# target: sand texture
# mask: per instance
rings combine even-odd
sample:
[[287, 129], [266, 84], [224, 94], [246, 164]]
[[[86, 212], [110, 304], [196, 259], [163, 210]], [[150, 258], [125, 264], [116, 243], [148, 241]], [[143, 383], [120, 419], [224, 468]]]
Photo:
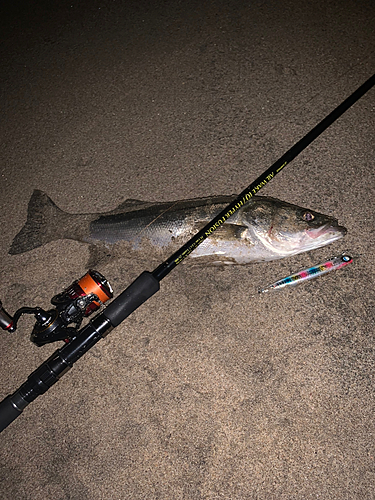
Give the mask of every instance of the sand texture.
[[[374, 171], [375, 89], [371, 90], [263, 189], [262, 193], [336, 217], [348, 230], [347, 236], [328, 247], [283, 260], [249, 266], [203, 267], [180, 264], [161, 284], [161, 290], [84, 356], [52, 389], [32, 403], [0, 436], [0, 498], [23, 500], [303, 500], [365, 500], [375, 499], [374, 346], [374, 220], [375, 192]], [[87, 271], [88, 245], [71, 240], [57, 240], [19, 256], [7, 254], [13, 239], [25, 222], [28, 202], [34, 189], [43, 190], [65, 211], [77, 214], [111, 210], [128, 198], [158, 201], [239, 193], [375, 72], [375, 3], [367, 1], [173, 1], [114, 0], [25, 2], [5, 0], [0, 7], [0, 77], [1, 81], [0, 152], [1, 185], [0, 298], [10, 314], [23, 305], [50, 308], [50, 298]], [[0, 335], [0, 399], [14, 392], [61, 343], [38, 348], [29, 341], [34, 319], [30, 316], [21, 319], [16, 333]], [[161, 261], [159, 255], [134, 255], [121, 245], [98, 267], [118, 294], [145, 269], [152, 271]], [[344, 269], [285, 291], [259, 295], [258, 288], [289, 274], [347, 250], [355, 262]]]

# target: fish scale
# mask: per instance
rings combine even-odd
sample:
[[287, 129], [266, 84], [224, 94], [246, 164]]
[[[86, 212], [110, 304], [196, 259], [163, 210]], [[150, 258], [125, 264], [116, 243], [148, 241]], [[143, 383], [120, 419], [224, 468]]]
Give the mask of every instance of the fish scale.
[[[144, 242], [159, 249], [172, 251], [185, 242], [225, 208], [236, 196], [222, 196], [156, 203], [133, 200], [127, 200], [111, 211], [104, 213], [80, 214], [71, 214], [61, 210], [45, 192], [35, 190], [29, 202], [27, 220], [24, 226], [13, 240], [9, 253], [15, 255], [31, 250], [59, 239], [71, 239], [90, 244], [91, 248], [104, 245], [108, 248], [121, 241], [130, 243], [135, 251], [141, 251]], [[338, 224], [335, 218], [273, 198], [255, 196], [240, 208], [189, 255], [197, 262], [225, 264], [245, 264], [279, 259], [324, 246], [346, 235], [346, 229]]]

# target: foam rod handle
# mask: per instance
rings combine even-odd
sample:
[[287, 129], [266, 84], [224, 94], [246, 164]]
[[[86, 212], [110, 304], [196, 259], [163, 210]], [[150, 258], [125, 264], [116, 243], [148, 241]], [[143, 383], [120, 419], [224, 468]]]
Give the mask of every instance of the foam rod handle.
[[145, 271], [123, 292], [104, 310], [103, 315], [109, 320], [113, 327], [117, 326], [127, 317], [150, 297], [160, 289], [159, 282], [150, 272]]
[[22, 411], [13, 404], [12, 400], [12, 396], [10, 395], [4, 399], [0, 404], [0, 433], [13, 422], [17, 417], [21, 415]]

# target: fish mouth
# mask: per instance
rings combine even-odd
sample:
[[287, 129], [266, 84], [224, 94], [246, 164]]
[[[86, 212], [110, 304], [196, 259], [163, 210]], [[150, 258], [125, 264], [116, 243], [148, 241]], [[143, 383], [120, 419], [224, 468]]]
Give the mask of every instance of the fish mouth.
[[330, 237], [336, 239], [343, 237], [347, 234], [347, 229], [344, 227], [337, 224], [335, 225], [330, 224], [326, 224], [317, 229], [315, 228], [306, 230], [307, 235], [312, 239], [316, 239], [322, 237]]

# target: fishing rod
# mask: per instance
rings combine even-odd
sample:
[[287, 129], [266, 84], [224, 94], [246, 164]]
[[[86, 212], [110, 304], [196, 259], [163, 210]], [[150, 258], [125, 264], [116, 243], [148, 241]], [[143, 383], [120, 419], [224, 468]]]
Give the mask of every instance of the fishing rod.
[[244, 190], [223, 210], [176, 252], [152, 272], [145, 271], [102, 311], [80, 329], [81, 322], [113, 296], [112, 290], [107, 280], [99, 273], [91, 270], [83, 277], [51, 300], [55, 308], [48, 311], [38, 307], [34, 308], [23, 307], [16, 312], [13, 317], [7, 313], [0, 302], [0, 327], [10, 332], [16, 329], [18, 320], [22, 314], [34, 314], [36, 322], [30, 339], [39, 346], [58, 340], [64, 340], [66, 345], [56, 351], [29, 376], [25, 383], [11, 395], [7, 396], [0, 404], [0, 432], [16, 419], [29, 404], [55, 384], [73, 365], [80, 358], [100, 340], [104, 338], [142, 304], [158, 291], [160, 287], [159, 283], [200, 244], [255, 195], [289, 163], [357, 101], [375, 85], [375, 74], [374, 74], [291, 148], [278, 160]]

